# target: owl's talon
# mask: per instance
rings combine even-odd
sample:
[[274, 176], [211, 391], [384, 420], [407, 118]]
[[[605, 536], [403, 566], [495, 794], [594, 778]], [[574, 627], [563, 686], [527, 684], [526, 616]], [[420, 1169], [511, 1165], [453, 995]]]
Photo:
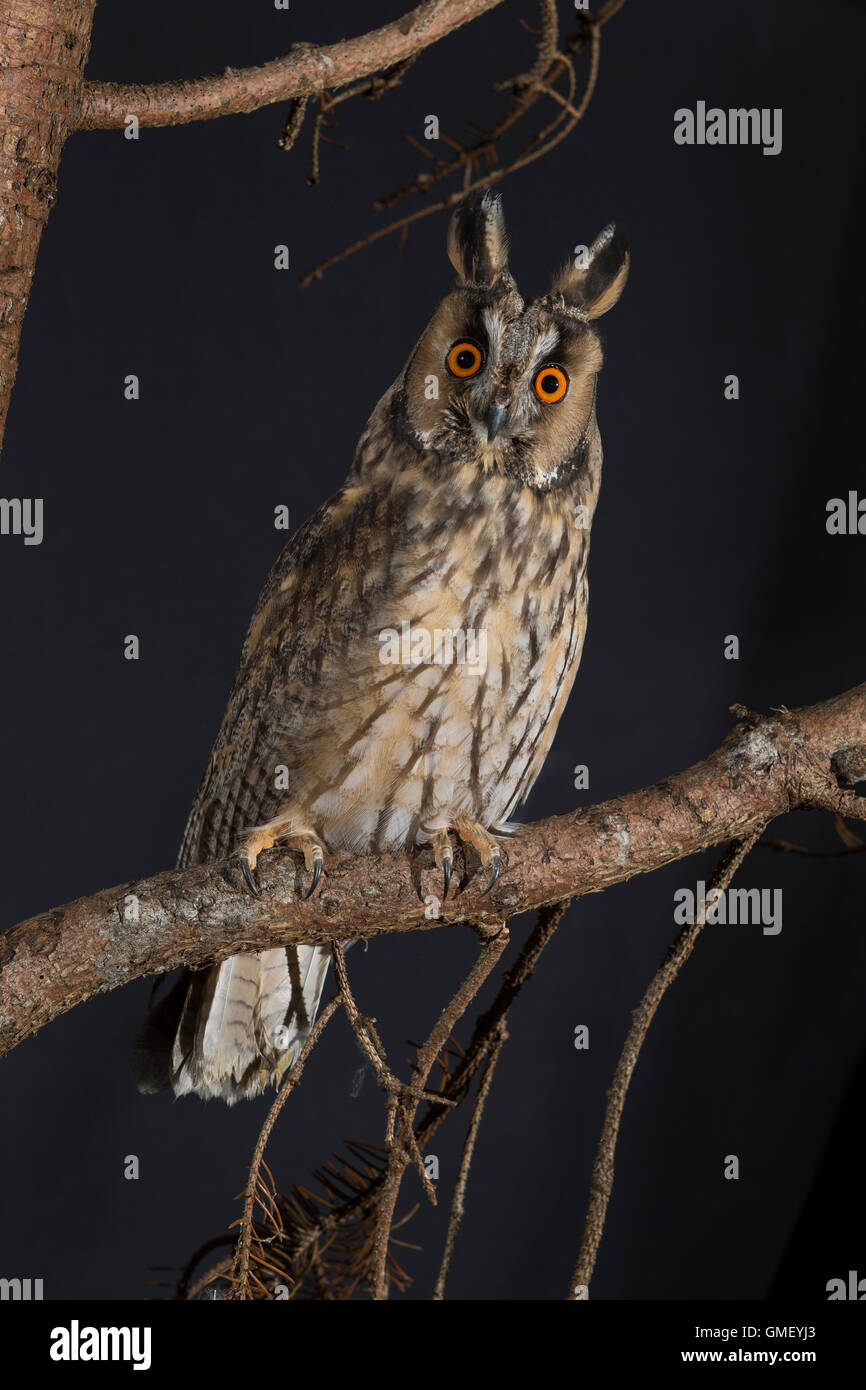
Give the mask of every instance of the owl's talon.
[[320, 841], [312, 833], [304, 833], [287, 838], [286, 842], [291, 848], [302, 851], [304, 858], [305, 868], [312, 876], [310, 887], [302, 896], [301, 900], [306, 901], [313, 895], [322, 877], [324, 860], [324, 850]]
[[447, 830], [439, 830], [433, 836], [434, 857], [437, 868], [441, 869], [443, 877], [443, 900], [447, 898], [453, 870], [453, 852]]
[[321, 878], [323, 870], [323, 859], [320, 853], [314, 855], [312, 875], [312, 880], [309, 890], [302, 896], [302, 901], [308, 900], [313, 894]]
[[262, 895], [257, 886], [253, 876], [249, 861], [244, 852], [240, 857], [241, 870], [246, 883], [250, 891], [256, 899], [261, 899]]
[[461, 816], [455, 823], [455, 830], [460, 839], [469, 844], [475, 849], [481, 860], [482, 866], [490, 872], [490, 879], [481, 896], [485, 897], [490, 893], [500, 876], [502, 865], [502, 854], [499, 844], [493, 834], [479, 823]]
[[502, 862], [501, 856], [498, 852], [494, 854], [492, 864], [492, 876], [487, 886], [480, 896], [485, 897], [490, 893], [497, 881], [500, 875]]

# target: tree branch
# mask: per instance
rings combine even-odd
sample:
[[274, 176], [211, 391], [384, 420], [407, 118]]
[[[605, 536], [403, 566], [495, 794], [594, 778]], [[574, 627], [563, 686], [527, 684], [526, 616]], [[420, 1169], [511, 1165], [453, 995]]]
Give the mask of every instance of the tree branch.
[[0, 110], [3, 116], [0, 144], [0, 445], [3, 437], [10, 397], [18, 365], [19, 341], [43, 229], [55, 200], [59, 162], [64, 143], [77, 121], [84, 66], [87, 59], [95, 0], [5, 0], [0, 27]]
[[[374, 1234], [379, 1208], [389, 1177], [388, 1151], [353, 1141], [344, 1141], [349, 1157], [338, 1155], [314, 1175], [324, 1191], [319, 1196], [296, 1184], [285, 1198], [277, 1198], [280, 1220], [264, 1227], [274, 1242], [270, 1247], [273, 1258], [282, 1264], [281, 1279], [292, 1286], [292, 1296], [348, 1299], [363, 1285], [371, 1287], [374, 1276]], [[423, 1116], [408, 1131], [404, 1122], [402, 1134], [413, 1155], [425, 1150], [445, 1118], [465, 1101], [473, 1078], [492, 1050], [507, 1034], [507, 1015], [522, 989], [528, 984], [568, 905], [568, 900], [541, 909], [535, 924], [487, 1010], [477, 1018], [468, 1049], [464, 1053], [452, 1036], [437, 1059], [444, 1070], [438, 1092], [428, 1096]], [[200, 1258], [218, 1246], [211, 1240], [192, 1257], [178, 1286], [178, 1297], [188, 1297], [188, 1283]], [[392, 1285], [406, 1288], [411, 1281], [395, 1260], [393, 1246], [400, 1243], [392, 1236], [389, 1254], [389, 1277]], [[195, 1284], [196, 1289], [225, 1275], [220, 1266]], [[460, 1056], [453, 1074], [448, 1067], [450, 1048], [457, 1046]], [[420, 1091], [416, 1057], [414, 1086], [402, 1087], [404, 1094]], [[505, 934], [493, 932], [502, 944]]]
[[495, 1031], [491, 1045], [485, 1059], [481, 1080], [473, 1104], [469, 1127], [464, 1142], [457, 1178], [454, 1189], [444, 1249], [432, 1296], [432, 1301], [444, 1301], [445, 1289], [450, 1272], [457, 1237], [465, 1211], [465, 1201], [467, 1184], [482, 1117], [492, 1084], [493, 1076], [500, 1054], [508, 1035], [505, 1025], [501, 1023]]
[[748, 714], [710, 757], [674, 777], [595, 806], [540, 821], [506, 841], [507, 863], [493, 892], [483, 897], [486, 877], [475, 858], [456, 851], [455, 881], [446, 902], [439, 904], [441, 878], [427, 849], [415, 856], [346, 854], [329, 857], [325, 882], [311, 901], [299, 901], [295, 892], [297, 863], [292, 851], [274, 848], [259, 859], [262, 900], [256, 900], [245, 889], [235, 860], [164, 873], [99, 892], [21, 923], [0, 939], [0, 1055], [79, 1002], [140, 977], [186, 965], [196, 969], [241, 951], [259, 951], [280, 944], [351, 939], [465, 921], [496, 925], [517, 912], [608, 887], [725, 841], [744, 838], [776, 816], [800, 806], [866, 820], [866, 798], [855, 796], [850, 783], [866, 774], [866, 688], [865, 684], [813, 707], [775, 713], [763, 719]]
[[414, 1121], [421, 1095], [428, 1082], [430, 1074], [453, 1029], [494, 969], [509, 941], [508, 927], [502, 922], [499, 930], [483, 939], [479, 952], [468, 974], [454, 996], [442, 1011], [427, 1040], [419, 1050], [414, 1066], [416, 1088], [414, 1096], [395, 1112], [395, 1132], [389, 1137], [387, 1170], [383, 1177], [377, 1203], [377, 1214], [373, 1239], [373, 1275], [371, 1297], [380, 1302], [388, 1297], [388, 1255], [394, 1212], [404, 1172], [410, 1160], [412, 1144], [418, 1152], [414, 1129]]
[[577, 1263], [572, 1276], [568, 1297], [572, 1301], [584, 1301], [587, 1297], [601, 1239], [614, 1180], [614, 1159], [624, 1107], [631, 1081], [650, 1026], [664, 994], [692, 953], [713, 902], [712, 893], [725, 891], [762, 832], [758, 828], [743, 839], [734, 841], [726, 850], [709, 881], [707, 903], [691, 923], [685, 925], [666, 954], [633, 1016], [607, 1096], [605, 1118], [592, 1172], [589, 1202]]
[[296, 45], [287, 55], [258, 67], [238, 69], [227, 68], [220, 74], [193, 79], [142, 85], [91, 81], [84, 85], [78, 130], [122, 128], [126, 115], [135, 113], [141, 126], [169, 126], [227, 115], [251, 112], [267, 105], [338, 88], [387, 69], [424, 50], [453, 31], [497, 6], [502, 0], [429, 0], [399, 19], [372, 32], [328, 46]]
[[247, 1298], [251, 1248], [255, 1233], [253, 1219], [265, 1149], [276, 1121], [286, 1101], [300, 1079], [308, 1059], [333, 1014], [343, 998], [338, 993], [325, 1006], [314, 1024], [297, 1060], [285, 1077], [270, 1107], [264, 1124], [260, 1132], [252, 1160], [245, 1193], [244, 1208], [240, 1223], [240, 1234], [233, 1264], [237, 1267], [231, 1278], [236, 1284], [241, 1298]]
[[[457, 151], [456, 157], [444, 162], [417, 146], [434, 165], [424, 169], [412, 182], [375, 201], [374, 208], [384, 210], [412, 194], [428, 194], [434, 184], [462, 170], [461, 187], [379, 227], [310, 268], [299, 279], [300, 287], [307, 287], [335, 265], [390, 234], [401, 232], [401, 247], [411, 225], [439, 211], [452, 207], [470, 192], [495, 184], [544, 156], [570, 135], [584, 116], [595, 91], [599, 69], [601, 31], [605, 23], [620, 9], [625, 0], [607, 0], [595, 16], [582, 11], [579, 32], [565, 43], [562, 52], [554, 50], [558, 32], [555, 5], [543, 0], [544, 25], [537, 62], [529, 73], [496, 84], [497, 88], [512, 88], [512, 108], [488, 131], [481, 130], [476, 143], [466, 146], [440, 133], [440, 137]], [[550, 97], [561, 107], [552, 123], [537, 131], [519, 152], [500, 163], [497, 144], [543, 97]], [[572, 57], [587, 45], [589, 49], [589, 66], [583, 93], [577, 106], [573, 104], [577, 83]], [[567, 97], [556, 91], [555, 83], [564, 71], [568, 86]], [[550, 54], [550, 59], [540, 78], [536, 76], [540, 62]]]
[[83, 71], [88, 55], [95, 0], [5, 0], [0, 28], [0, 108], [5, 122], [0, 146], [0, 445], [17, 368], [20, 337], [43, 228], [55, 199], [60, 158], [68, 135], [77, 130], [122, 128], [130, 114], [143, 126], [171, 125], [253, 110], [276, 101], [294, 101], [282, 144], [289, 148], [300, 127], [307, 98], [373, 76], [373, 84], [387, 90], [418, 54], [444, 36], [497, 6], [502, 0], [429, 0], [390, 24], [359, 37], [323, 47], [307, 43], [296, 44], [286, 56], [257, 68], [226, 69], [216, 76], [146, 85], [83, 81]]

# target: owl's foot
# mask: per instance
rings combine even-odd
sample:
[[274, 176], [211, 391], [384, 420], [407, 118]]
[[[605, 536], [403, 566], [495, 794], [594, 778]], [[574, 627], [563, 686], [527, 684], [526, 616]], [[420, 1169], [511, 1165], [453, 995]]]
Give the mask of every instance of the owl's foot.
[[258, 857], [262, 852], [278, 843], [303, 854], [306, 869], [312, 880], [308, 891], [303, 895], [302, 900], [309, 900], [318, 885], [322, 876], [324, 860], [324, 848], [320, 840], [312, 832], [290, 835], [281, 835], [278, 823], [254, 830], [243, 842], [239, 857], [242, 871], [246, 884], [256, 898], [262, 898], [253, 874]]
[[[455, 822], [453, 828], [460, 840], [472, 846], [479, 855], [483, 866], [491, 872], [490, 880], [482, 896], [486, 896], [492, 889], [501, 874], [502, 856], [499, 844], [492, 834], [478, 823], [466, 817], [460, 817]], [[447, 830], [438, 830], [432, 840], [436, 865], [442, 870], [444, 885], [443, 897], [447, 897], [448, 890], [452, 876], [453, 854]]]

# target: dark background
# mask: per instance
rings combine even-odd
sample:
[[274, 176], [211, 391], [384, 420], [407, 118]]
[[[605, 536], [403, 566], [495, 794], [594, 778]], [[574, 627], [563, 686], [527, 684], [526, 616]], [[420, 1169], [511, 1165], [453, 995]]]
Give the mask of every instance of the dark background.
[[[296, 273], [376, 226], [371, 200], [413, 176], [426, 113], [457, 137], [505, 109], [491, 84], [530, 65], [536, 6], [514, 0], [424, 54], [397, 94], [339, 107], [341, 151], [323, 147], [321, 187], [306, 188], [309, 129], [292, 155], [277, 149], [284, 108], [173, 129], [78, 134], [68, 143], [27, 318], [4, 458], [3, 494], [45, 498], [45, 543], [2, 542], [2, 924], [173, 863], [186, 814], [219, 722], [255, 597], [285, 537], [273, 530], [273, 506], [288, 503], [296, 526], [343, 480], [360, 430], [450, 282], [443, 213], [415, 226], [403, 251], [385, 239], [302, 291]], [[599, 87], [583, 125], [565, 144], [504, 184], [514, 272], [524, 293], [543, 293], [555, 266], [614, 217], [629, 230], [634, 264], [625, 296], [603, 325], [607, 359], [598, 408], [607, 461], [591, 561], [591, 620], [582, 669], [548, 763], [525, 813], [528, 820], [648, 784], [705, 756], [730, 728], [733, 700], [761, 710], [822, 700], [863, 680], [864, 538], [826, 535], [826, 500], [866, 484], [863, 456], [863, 7], [839, 0], [707, 5], [671, 0], [664, 7], [630, 2], [604, 31]], [[756, 850], [738, 882], [784, 890], [784, 928], [775, 938], [754, 927], [711, 927], [658, 1014], [631, 1088], [593, 1298], [825, 1298], [826, 1280], [866, 1266], [862, 1201], [866, 947], [863, 861], [791, 858]], [[267, 1100], [228, 1108], [135, 1093], [127, 1055], [150, 988], [144, 981], [75, 1009], [16, 1050], [2, 1065], [2, 1275], [44, 1278], [46, 1298], [150, 1297], [154, 1266], [176, 1266], [231, 1221]], [[605, 1093], [631, 1012], [673, 933], [673, 891], [710, 874], [709, 855], [585, 900], [571, 911], [514, 1014], [480, 1138], [450, 1297], [561, 1299], [574, 1262]], [[154, 3], [99, 5], [88, 75], [147, 82], [265, 61], [299, 39], [329, 42], [398, 16], [397, 0], [317, 4]], [[398, 1059], [431, 1023], [476, 949], [470, 932], [458, 928], [374, 942], [349, 958], [357, 994]], [[331, 1026], [274, 1136], [268, 1155], [280, 1185], [305, 1181], [344, 1137], [381, 1139], [381, 1100], [371, 1079], [350, 1099], [359, 1054], [343, 1020]], [[675, 146], [672, 113], [701, 99], [712, 105], [784, 108], [783, 152]], [[405, 1227], [415, 1298], [427, 1297], [447, 1218], [447, 1199]], [[838, 848], [829, 818], [802, 814], [776, 826], [787, 837]], [[444, 1198], [454, 1176], [464, 1119], [437, 1136]], [[273, 246], [289, 244], [293, 270], [274, 271]], [[574, 764], [590, 765], [590, 792], [573, 791]], [[123, 400], [126, 374], [140, 375], [141, 401]], [[141, 637], [140, 661], [123, 660], [125, 634]], [[724, 375], [739, 375], [741, 400], [723, 399]], [[573, 1049], [576, 1024], [590, 1025], [590, 1051]], [[725, 635], [740, 636], [740, 661], [723, 659]], [[740, 1155], [741, 1180], [723, 1180], [728, 1153]], [[123, 1179], [127, 1154], [140, 1156], [141, 1180]], [[518, 918], [509, 960], [530, 926]], [[399, 1212], [419, 1195], [410, 1174]]]

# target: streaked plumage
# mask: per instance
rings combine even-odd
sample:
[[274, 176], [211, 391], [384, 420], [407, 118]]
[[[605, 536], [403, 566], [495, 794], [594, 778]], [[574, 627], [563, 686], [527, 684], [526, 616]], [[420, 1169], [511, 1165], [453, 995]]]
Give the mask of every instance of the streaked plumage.
[[[602, 351], [590, 321], [617, 301], [629, 260], [622, 239], [609, 229], [596, 240], [584, 269], [565, 268], [543, 300], [523, 301], [508, 272], [500, 202], [486, 193], [460, 204], [449, 229], [449, 254], [461, 280], [439, 307], [397, 381], [379, 402], [358, 445], [354, 464], [343, 487], [292, 537], [268, 577], [252, 620], [226, 714], [189, 819], [179, 864], [209, 862], [245, 847], [252, 866], [259, 851], [279, 838], [305, 848], [332, 850], [394, 850], [434, 839], [438, 855], [447, 842], [440, 832], [457, 829], [495, 855], [494, 833], [508, 822], [540, 772], [576, 673], [586, 627], [589, 527], [598, 494], [602, 452], [595, 414], [595, 387]], [[320, 947], [240, 956], [190, 978], [170, 1052], [159, 1040], [177, 1020], [170, 1007], [152, 1019], [138, 1050], [139, 1085], [234, 1099], [256, 1093], [294, 1062], [315, 1015], [330, 956]], [[448, 649], [416, 664], [387, 660], [386, 633], [403, 633], [484, 633], [486, 662], [463, 664]], [[289, 790], [280, 788], [279, 767], [288, 768]]]

